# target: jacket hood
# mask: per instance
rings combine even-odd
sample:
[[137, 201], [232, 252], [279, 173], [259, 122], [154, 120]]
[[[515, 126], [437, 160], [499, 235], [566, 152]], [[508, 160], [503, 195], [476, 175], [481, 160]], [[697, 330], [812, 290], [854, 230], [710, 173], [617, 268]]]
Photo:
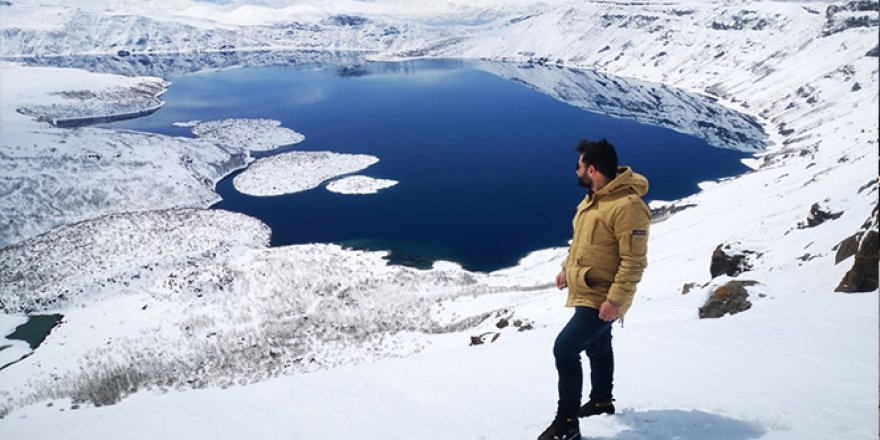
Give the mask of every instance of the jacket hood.
[[617, 176], [604, 187], [596, 192], [596, 196], [600, 196], [608, 194], [612, 194], [630, 190], [640, 197], [644, 196], [648, 192], [649, 186], [648, 180], [643, 176], [632, 171], [631, 167], [619, 167]]

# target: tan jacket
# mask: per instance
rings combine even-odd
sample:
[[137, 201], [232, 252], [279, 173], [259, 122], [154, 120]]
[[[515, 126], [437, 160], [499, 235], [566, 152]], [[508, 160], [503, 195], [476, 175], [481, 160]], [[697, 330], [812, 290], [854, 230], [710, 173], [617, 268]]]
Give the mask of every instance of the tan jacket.
[[620, 317], [624, 315], [631, 305], [638, 283], [647, 264], [647, 252], [648, 230], [651, 219], [651, 212], [641, 198], [648, 191], [648, 180], [626, 167], [620, 167], [616, 178], [598, 191], [587, 195], [579, 205], [573, 220], [574, 235], [567, 258], [562, 264], [569, 291], [566, 307], [585, 306], [598, 309], [606, 299], [620, 307]]

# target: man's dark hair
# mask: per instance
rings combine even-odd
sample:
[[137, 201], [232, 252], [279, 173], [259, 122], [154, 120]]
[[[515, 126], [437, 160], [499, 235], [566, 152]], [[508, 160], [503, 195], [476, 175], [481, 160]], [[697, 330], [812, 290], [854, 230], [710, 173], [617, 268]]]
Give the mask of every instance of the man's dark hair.
[[601, 139], [597, 141], [591, 141], [587, 139], [582, 139], [576, 147], [576, 151], [583, 156], [583, 161], [586, 166], [592, 165], [609, 180], [613, 180], [617, 176], [618, 158], [614, 146], [605, 139]]

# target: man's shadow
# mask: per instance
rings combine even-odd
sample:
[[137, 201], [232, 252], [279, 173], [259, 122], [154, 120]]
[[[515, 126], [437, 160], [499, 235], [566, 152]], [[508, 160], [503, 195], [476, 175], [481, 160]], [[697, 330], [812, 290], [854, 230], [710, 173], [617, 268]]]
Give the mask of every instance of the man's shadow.
[[766, 433], [767, 429], [755, 422], [748, 422], [701, 411], [666, 410], [636, 411], [630, 409], [617, 413], [614, 417], [618, 422], [627, 428], [609, 437], [602, 436], [598, 437], [589, 435], [589, 427], [582, 423], [582, 440], [589, 440], [746, 440], [759, 438]]

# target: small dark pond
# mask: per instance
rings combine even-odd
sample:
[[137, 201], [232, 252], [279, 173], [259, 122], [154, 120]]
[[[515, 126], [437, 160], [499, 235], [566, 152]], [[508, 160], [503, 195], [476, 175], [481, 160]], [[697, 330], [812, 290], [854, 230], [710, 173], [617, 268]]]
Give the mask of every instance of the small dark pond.
[[36, 349], [48, 336], [52, 330], [62, 319], [64, 315], [56, 314], [51, 315], [34, 315], [29, 317], [27, 322], [18, 326], [13, 333], [6, 336], [6, 339], [15, 340], [21, 340], [27, 342], [31, 349]]
[[[150, 116], [104, 125], [188, 137], [188, 129], [171, 126], [173, 122], [227, 118], [270, 118], [306, 135], [306, 141], [289, 149], [362, 153], [377, 156], [381, 161], [358, 174], [400, 181], [398, 185], [373, 195], [340, 195], [322, 188], [280, 197], [249, 197], [234, 190], [231, 175], [216, 187], [223, 199], [215, 208], [241, 212], [259, 218], [273, 228], [272, 245], [329, 241], [357, 248], [392, 250], [391, 262], [427, 267], [436, 259], [454, 260], [470, 270], [488, 271], [513, 265], [530, 251], [566, 244], [571, 234], [571, 216], [585, 192], [576, 185], [574, 147], [580, 138], [606, 138], [617, 146], [621, 162], [647, 177], [652, 184], [647, 199], [673, 200], [697, 192], [697, 182], [741, 174], [748, 169], [740, 161], [763, 146], [763, 133], [753, 120], [715, 105], [711, 99], [648, 83], [577, 70], [543, 66], [436, 60], [379, 64], [343, 56], [331, 63], [297, 62], [295, 55], [285, 60], [270, 52], [253, 61], [185, 58], [90, 59], [85, 68], [161, 75], [174, 82], [164, 98], [167, 106]], [[222, 68], [208, 72], [192, 73], [206, 66]]]
[[[30, 316], [26, 322], [20, 325], [11, 333], [4, 337], [8, 340], [20, 340], [28, 343], [31, 350], [37, 349], [62, 319], [64, 315], [56, 314], [51, 315], [36, 315]], [[0, 366], [0, 371], [14, 364], [31, 355], [33, 353], [29, 353], [19, 358]], [[8, 344], [4, 345], [0, 344], [0, 351], [4, 350], [12, 346]]]

